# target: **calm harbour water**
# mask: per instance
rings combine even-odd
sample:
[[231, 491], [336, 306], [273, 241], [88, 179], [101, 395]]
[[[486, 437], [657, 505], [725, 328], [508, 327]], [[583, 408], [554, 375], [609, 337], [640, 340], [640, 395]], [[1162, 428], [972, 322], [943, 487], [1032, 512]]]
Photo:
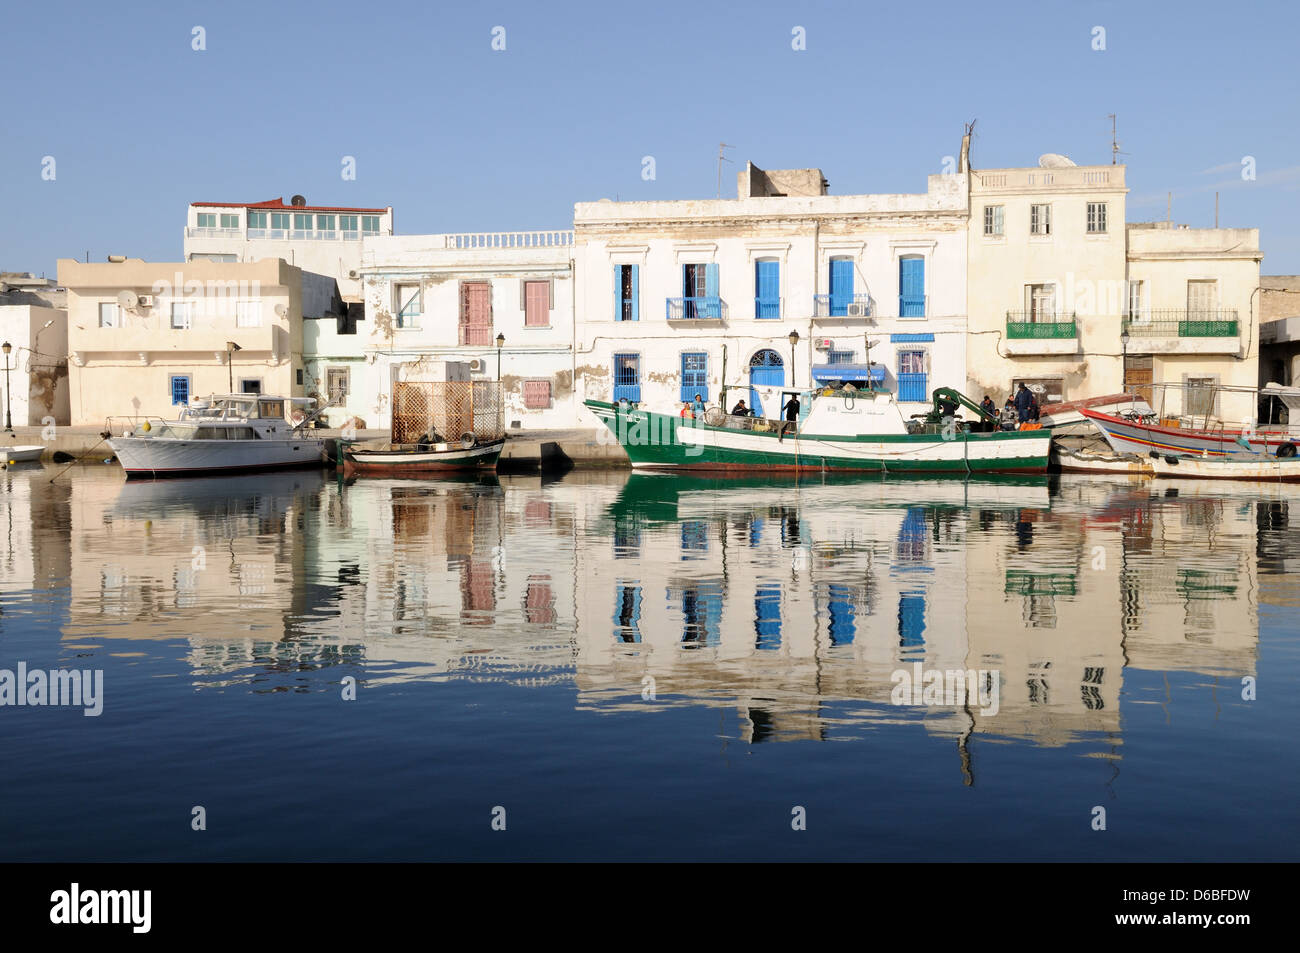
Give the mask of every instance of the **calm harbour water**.
[[[702, 479], [617, 473], [456, 481], [337, 481], [326, 472], [126, 484], [116, 467], [75, 468], [51, 485], [54, 469], [16, 467], [0, 474], [0, 669], [102, 669], [103, 714], [86, 718], [78, 708], [0, 707], [0, 860], [301, 860], [558, 858], [1123, 859], [1295, 859], [1295, 809], [1287, 777], [1300, 776], [1293, 726], [1300, 722], [1300, 557], [1285, 487], [1095, 480]], [[974, 671], [997, 700], [894, 704], [895, 673], [917, 671]], [[206, 809], [206, 831], [191, 830], [193, 807]], [[506, 830], [492, 830], [495, 807], [505, 808]], [[1106, 809], [1106, 830], [1093, 830], [1094, 808]], [[806, 811], [806, 830], [792, 830], [794, 808]]]

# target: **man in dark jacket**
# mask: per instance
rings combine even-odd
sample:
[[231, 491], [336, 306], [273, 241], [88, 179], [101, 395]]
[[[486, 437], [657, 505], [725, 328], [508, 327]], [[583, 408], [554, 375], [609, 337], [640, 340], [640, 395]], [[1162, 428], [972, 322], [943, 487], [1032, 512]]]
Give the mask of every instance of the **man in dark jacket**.
[[988, 415], [988, 419], [983, 421], [981, 429], [984, 432], [992, 432], [997, 424], [998, 412], [995, 402], [986, 394], [980, 404], [981, 409]]
[[1018, 386], [1015, 397], [1015, 401], [1017, 412], [1019, 422], [1023, 423], [1029, 421], [1030, 417], [1030, 408], [1033, 400], [1033, 396], [1022, 381]]
[[782, 424], [779, 434], [779, 442], [783, 441], [784, 434], [788, 431], [791, 432], [796, 432], [801, 406], [799, 401], [797, 395], [792, 395], [789, 401], [784, 405], [783, 409], [785, 412], [785, 420]]

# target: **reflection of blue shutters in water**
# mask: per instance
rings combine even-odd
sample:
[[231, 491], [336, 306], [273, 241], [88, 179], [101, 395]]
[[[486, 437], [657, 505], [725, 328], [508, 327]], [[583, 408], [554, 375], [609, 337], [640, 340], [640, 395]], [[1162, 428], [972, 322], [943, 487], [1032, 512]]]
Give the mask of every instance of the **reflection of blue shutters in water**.
[[[750, 375], [750, 405], [756, 416], [766, 416], [762, 400], [756, 388], [766, 386], [782, 387], [785, 383], [785, 374], [782, 358], [775, 350], [761, 350], [751, 359], [749, 371]], [[780, 416], [780, 402], [779, 395], [773, 395], [777, 405], [772, 412], [774, 417]]]
[[640, 401], [641, 395], [639, 368], [639, 354], [617, 353], [613, 355], [614, 365], [614, 379], [613, 398], [616, 402], [623, 399], [631, 401]]
[[928, 552], [929, 526], [927, 522], [925, 507], [914, 506], [909, 507], [899, 530], [897, 550], [897, 569], [913, 569], [926, 562]]
[[681, 522], [681, 542], [682, 558], [699, 558], [686, 555], [687, 553], [702, 552], [707, 552], [708, 548], [707, 523], [701, 520], [690, 520]]
[[639, 628], [641, 605], [641, 588], [637, 586], [620, 586], [616, 593], [616, 602], [614, 618], [615, 628], [614, 635], [617, 640], [627, 643], [641, 643], [641, 634]]
[[900, 596], [898, 620], [899, 644], [905, 648], [924, 646], [925, 614], [925, 597], [923, 593], [907, 593]]
[[755, 519], [750, 523], [749, 530], [749, 544], [750, 548], [756, 548], [761, 544], [763, 521], [760, 517], [760, 519]]
[[698, 393], [705, 402], [709, 400], [708, 377], [708, 361], [706, 352], [684, 352], [681, 356], [681, 401], [693, 401], [694, 395]]
[[700, 645], [716, 645], [720, 643], [720, 622], [722, 602], [722, 591], [719, 583], [709, 582], [686, 587], [682, 592], [681, 607], [683, 622], [682, 642]]
[[830, 261], [830, 303], [832, 316], [843, 316], [847, 314], [847, 306], [852, 301], [854, 284], [854, 263], [852, 258], [835, 258]]
[[833, 584], [828, 587], [829, 601], [829, 637], [832, 645], [844, 645], [853, 643], [856, 629], [853, 604], [849, 586]]
[[900, 259], [900, 269], [899, 286], [900, 290], [899, 317], [919, 317], [925, 315], [925, 296], [924, 257], [905, 257]]
[[755, 317], [759, 319], [773, 319], [780, 318], [779, 261], [761, 260], [756, 262], [755, 271]]
[[759, 650], [777, 650], [781, 645], [780, 587], [776, 584], [764, 584], [757, 588], [755, 598], [755, 626], [756, 638], [755, 647]]
[[925, 402], [927, 398], [927, 375], [925, 371], [925, 352], [920, 350], [907, 350], [898, 352], [898, 389], [897, 400], [901, 402]]

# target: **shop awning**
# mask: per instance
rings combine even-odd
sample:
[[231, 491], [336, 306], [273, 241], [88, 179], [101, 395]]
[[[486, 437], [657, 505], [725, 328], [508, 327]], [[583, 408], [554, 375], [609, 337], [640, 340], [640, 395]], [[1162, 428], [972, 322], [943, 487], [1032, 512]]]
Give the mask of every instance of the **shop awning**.
[[819, 382], [844, 381], [868, 381], [883, 382], [885, 373], [884, 365], [874, 364], [870, 365], [862, 364], [841, 363], [812, 365], [812, 380]]

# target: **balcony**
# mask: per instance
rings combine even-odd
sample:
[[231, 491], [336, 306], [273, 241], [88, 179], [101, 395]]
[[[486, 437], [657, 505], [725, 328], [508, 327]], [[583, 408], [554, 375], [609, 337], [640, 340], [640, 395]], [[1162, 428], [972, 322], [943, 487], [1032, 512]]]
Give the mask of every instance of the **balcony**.
[[755, 319], [762, 320], [780, 319], [782, 315], [782, 298], [768, 298], [756, 297], [754, 303], [754, 313]]
[[450, 233], [435, 237], [442, 240], [442, 248], [459, 250], [468, 249], [537, 248], [565, 247], [573, 245], [573, 230], [545, 230], [539, 231], [497, 232], [481, 233]]
[[1076, 353], [1079, 349], [1077, 320], [1075, 313], [1063, 314], [1036, 311], [1007, 311], [1006, 316], [1006, 352], [1011, 355], [1066, 355]]
[[1130, 335], [1127, 347], [1129, 353], [1237, 354], [1241, 346], [1238, 314], [1235, 309], [1156, 309], [1126, 314], [1122, 320], [1122, 329]]
[[841, 295], [822, 294], [814, 295], [813, 310], [813, 318], [857, 317], [868, 317], [872, 315], [871, 298], [869, 294]]
[[196, 227], [186, 228], [186, 237], [193, 238], [242, 238], [243, 230], [238, 228]]
[[719, 296], [703, 296], [701, 297], [666, 298], [666, 320], [671, 321], [714, 321], [719, 322], [727, 318], [727, 306]]
[[460, 346], [489, 347], [495, 347], [495, 342], [492, 325], [474, 325], [460, 324], [459, 329], [458, 342]]

